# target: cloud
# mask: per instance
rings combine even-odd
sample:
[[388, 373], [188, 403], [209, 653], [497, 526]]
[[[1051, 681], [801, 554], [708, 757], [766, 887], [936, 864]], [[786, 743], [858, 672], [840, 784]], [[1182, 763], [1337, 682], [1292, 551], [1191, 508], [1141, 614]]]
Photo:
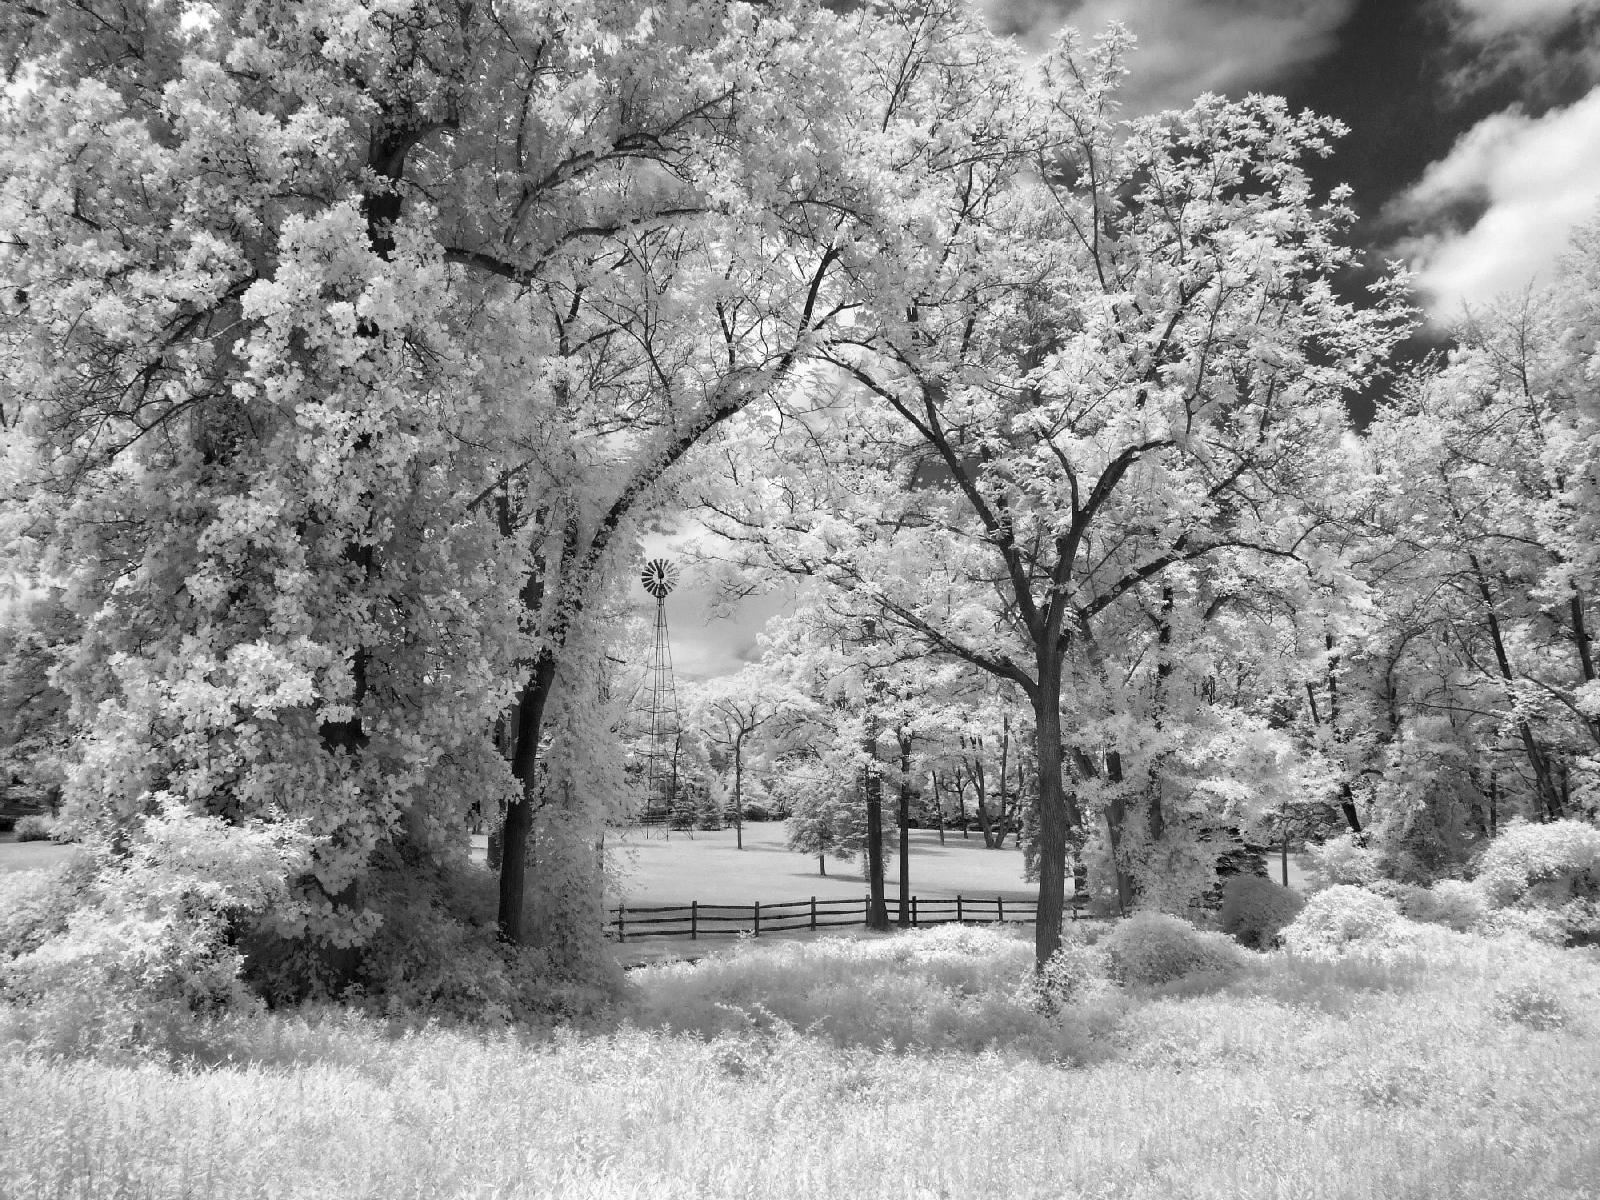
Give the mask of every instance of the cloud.
[[1494, 114], [1462, 135], [1446, 157], [1430, 165], [1418, 182], [1394, 202], [1386, 216], [1418, 231], [1396, 248], [1416, 269], [1432, 315], [1442, 321], [1460, 314], [1463, 303], [1478, 305], [1545, 275], [1566, 247], [1573, 229], [1596, 214], [1600, 194], [1600, 91], [1599, 87], [1574, 104], [1532, 117], [1513, 111]]
[[1139, 39], [1125, 98], [1129, 108], [1140, 112], [1185, 105], [1203, 91], [1233, 92], [1265, 88], [1315, 61], [1333, 48], [1338, 30], [1354, 10], [1357, 0], [984, 0], [991, 24], [1000, 32], [1016, 36], [1028, 48], [1041, 51], [1060, 28], [1069, 25], [1091, 38], [1115, 20], [1128, 26]]
[[1600, 0], [1435, 0], [1434, 11], [1442, 17], [1455, 64], [1447, 76], [1453, 92], [1462, 97], [1513, 80], [1526, 99], [1563, 104], [1600, 82]]
[[1532, 31], [1548, 29], [1590, 11], [1600, 11], [1600, 0], [1451, 0], [1451, 9], [1463, 27], [1463, 32], [1480, 40], [1486, 40], [1519, 31]]

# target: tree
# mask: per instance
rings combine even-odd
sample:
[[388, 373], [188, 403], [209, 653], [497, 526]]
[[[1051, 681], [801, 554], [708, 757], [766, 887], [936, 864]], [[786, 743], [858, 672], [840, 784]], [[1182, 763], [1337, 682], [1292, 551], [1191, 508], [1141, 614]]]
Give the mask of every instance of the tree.
[[70, 643], [74, 632], [50, 588], [0, 588], [0, 715], [0, 797], [48, 803], [53, 810], [58, 806], [69, 752], [67, 696], [51, 682], [52, 671], [62, 646]]
[[[39, 448], [6, 482], [8, 519], [29, 529], [83, 634], [59, 673], [77, 718], [83, 760], [68, 782], [68, 808], [83, 831], [121, 840], [168, 798], [233, 821], [303, 819], [314, 836], [308, 868], [258, 932], [280, 941], [283, 988], [340, 990], [362, 972], [361, 951], [421, 874], [462, 858], [466, 813], [509, 803], [499, 926], [522, 942], [525, 863], [554, 715], [585, 698], [590, 652], [595, 606], [631, 550], [631, 532], [694, 441], [791, 372], [829, 319], [824, 294], [847, 210], [832, 182], [846, 160], [817, 77], [842, 51], [836, 20], [802, 5], [505, 3], [229, 0], [203, 7], [82, 3], [7, 7], [0, 36], [30, 82], [0, 100], [0, 284], [10, 301], [0, 331], [0, 411], [10, 439]], [[510, 764], [491, 734], [516, 700]]]
[[1584, 376], [1590, 356], [1582, 323], [1597, 307], [1589, 255], [1569, 258], [1558, 286], [1505, 299], [1459, 325], [1450, 358], [1415, 373], [1378, 413], [1367, 442], [1381, 487], [1369, 519], [1369, 570], [1381, 611], [1382, 674], [1371, 686], [1389, 735], [1382, 777], [1383, 848], [1391, 871], [1423, 880], [1458, 866], [1513, 813], [1548, 821], [1594, 803], [1600, 722], [1584, 698], [1595, 690], [1591, 608], [1600, 573], [1584, 533], [1597, 439]]
[[1063, 733], [1063, 706], [1080, 691], [1115, 682], [1101, 631], [1179, 569], [1219, 573], [1244, 588], [1255, 563], [1297, 558], [1320, 520], [1315, 501], [1346, 425], [1341, 396], [1365, 380], [1403, 320], [1392, 301], [1362, 310], [1336, 300], [1330, 281], [1349, 257], [1338, 241], [1351, 216], [1338, 192], [1325, 203], [1313, 194], [1303, 160], [1326, 152], [1338, 126], [1258, 96], [1238, 103], [1205, 96], [1184, 112], [1118, 122], [1113, 98], [1126, 46], [1114, 35], [1087, 49], [1066, 38], [1030, 85], [981, 34], [946, 13], [944, 34], [965, 49], [881, 65], [896, 80], [888, 127], [904, 131], [903, 153], [933, 176], [911, 207], [927, 236], [913, 245], [887, 242], [847, 265], [864, 299], [850, 332], [824, 354], [834, 370], [785, 410], [784, 426], [751, 427], [737, 454], [744, 463], [765, 450], [760, 476], [712, 500], [723, 532], [781, 570], [812, 574], [871, 603], [927, 652], [969, 664], [1020, 689], [1032, 706], [1039, 793], [1040, 964], [1059, 946], [1066, 860], [1087, 835], [1082, 789], [1097, 786], [1111, 805], [1113, 837], [1131, 727], [1125, 721], [1112, 749]]
[[799, 697], [768, 688], [768, 682], [761, 673], [747, 667], [736, 674], [719, 678], [689, 689], [688, 709], [692, 720], [704, 729], [706, 737], [731, 759], [733, 778], [731, 807], [736, 834], [736, 847], [741, 850], [744, 800], [744, 766], [747, 741], [770, 723], [792, 713], [799, 705]]

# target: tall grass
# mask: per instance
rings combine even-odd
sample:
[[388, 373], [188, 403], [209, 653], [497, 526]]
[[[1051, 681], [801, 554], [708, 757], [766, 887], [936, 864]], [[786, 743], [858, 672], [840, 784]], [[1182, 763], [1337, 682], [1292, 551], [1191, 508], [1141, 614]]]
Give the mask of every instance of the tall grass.
[[[1012, 1006], [1026, 977], [1026, 947], [986, 932], [740, 953], [713, 967], [641, 971], [633, 1023], [595, 1034], [477, 1036], [435, 1029], [391, 1037], [379, 1024], [324, 1013], [258, 1019], [220, 1039], [237, 1061], [183, 1070], [0, 1054], [0, 1194], [11, 1200], [60, 1197], [177, 1199], [487, 1197], [1125, 1197], [1129, 1200], [1594, 1197], [1600, 1187], [1600, 964], [1590, 955], [1428, 929], [1398, 954], [1322, 962], [1268, 954], [1231, 978], [1116, 994], [1093, 1011], [1065, 1009], [1072, 1066], [1050, 1061], [1052, 1042], [1005, 1036], [1004, 1021], [1046, 1019]], [[1556, 1027], [1524, 1020], [1496, 996], [1533, 990], [1569, 1016]]]

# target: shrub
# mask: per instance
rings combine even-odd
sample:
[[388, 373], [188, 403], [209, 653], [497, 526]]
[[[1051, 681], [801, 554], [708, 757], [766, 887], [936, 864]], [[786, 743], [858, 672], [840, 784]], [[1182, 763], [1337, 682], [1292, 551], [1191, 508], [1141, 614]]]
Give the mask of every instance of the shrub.
[[1283, 944], [1293, 952], [1311, 957], [1330, 958], [1352, 949], [1389, 950], [1404, 941], [1402, 918], [1395, 904], [1387, 898], [1369, 890], [1349, 885], [1336, 885], [1311, 897], [1294, 921], [1283, 930]]
[[906, 1050], [978, 1052], [990, 1049], [1050, 1061], [1082, 1061], [1088, 1052], [1091, 1025], [1102, 1015], [1092, 1010], [1042, 1012], [1025, 978], [1033, 974], [1030, 944], [996, 930], [949, 926], [869, 940], [828, 938], [813, 942], [754, 943], [697, 963], [647, 967], [629, 974], [634, 990], [634, 1019], [645, 1028], [664, 1027], [711, 1041], [730, 1035], [784, 1036], [797, 1029], [839, 1047]]
[[1475, 931], [1490, 937], [1522, 937], [1534, 942], [1552, 946], [1565, 946], [1567, 942], [1567, 926], [1555, 910], [1509, 909], [1495, 909], [1491, 908]]
[[1267, 950], [1278, 944], [1281, 932], [1305, 905], [1305, 899], [1292, 889], [1278, 885], [1263, 877], [1251, 875], [1234, 875], [1223, 886], [1222, 906], [1218, 917], [1220, 930], [1245, 946], [1259, 950]]
[[1574, 898], [1592, 898], [1600, 894], [1600, 827], [1580, 821], [1564, 820], [1543, 824], [1515, 824], [1506, 829], [1490, 844], [1479, 865], [1478, 881], [1491, 903], [1501, 908], [1527, 903], [1550, 908]]
[[229, 940], [230, 921], [238, 915], [264, 910], [285, 896], [285, 874], [304, 854], [299, 830], [287, 825], [272, 829], [230, 827], [217, 818], [197, 816], [173, 801], [156, 815], [146, 819], [123, 859], [77, 880], [67, 895], [41, 899], [38, 912], [13, 939], [22, 952], [0, 965], [0, 998], [24, 1005], [22, 1035], [49, 1053], [177, 1053], [197, 1037], [197, 1018], [256, 1006], [238, 978], [243, 958]]
[[1582, 821], [1564, 820], [1543, 824], [1518, 824], [1506, 829], [1489, 846], [1480, 863], [1477, 884], [1493, 908], [1547, 913], [1568, 944], [1600, 943], [1600, 827]]
[[1467, 932], [1479, 927], [1488, 911], [1488, 905], [1482, 890], [1469, 883], [1457, 880], [1441, 880], [1428, 889], [1420, 889], [1402, 909], [1405, 915], [1414, 920], [1442, 925], [1460, 932]]
[[1341, 885], [1363, 886], [1375, 882], [1380, 876], [1378, 858], [1374, 852], [1356, 843], [1354, 834], [1347, 833], [1307, 848], [1311, 863], [1309, 882], [1314, 891]]
[[1496, 988], [1491, 1004], [1491, 1011], [1498, 1020], [1524, 1025], [1537, 1030], [1549, 1030], [1561, 1028], [1569, 1022], [1570, 1015], [1560, 997], [1548, 983], [1539, 979], [1522, 979]]
[[1035, 973], [1030, 983], [1035, 1005], [1045, 1014], [1053, 1014], [1063, 1006], [1077, 1003], [1099, 995], [1110, 982], [1110, 969], [1106, 953], [1098, 947], [1079, 942], [1067, 942], [1056, 951], [1041, 970]]
[[0, 977], [7, 961], [36, 950], [50, 939], [66, 931], [73, 911], [84, 904], [93, 871], [92, 863], [82, 858], [44, 870], [19, 871], [0, 875]]
[[16, 823], [15, 832], [17, 842], [44, 841], [51, 840], [55, 832], [55, 821], [44, 814], [33, 814], [22, 817]]
[[14, 831], [18, 818], [11, 815], [0, 814], [0, 833], [6, 833]]
[[766, 822], [772, 819], [772, 814], [768, 808], [760, 804], [751, 803], [745, 805], [743, 811], [743, 820], [747, 822]]
[[1106, 956], [1110, 975], [1118, 983], [1145, 986], [1159, 985], [1199, 972], [1228, 974], [1242, 966], [1243, 960], [1237, 946], [1222, 934], [1200, 931], [1181, 918], [1145, 910], [1121, 922], [1099, 942], [1098, 947]]

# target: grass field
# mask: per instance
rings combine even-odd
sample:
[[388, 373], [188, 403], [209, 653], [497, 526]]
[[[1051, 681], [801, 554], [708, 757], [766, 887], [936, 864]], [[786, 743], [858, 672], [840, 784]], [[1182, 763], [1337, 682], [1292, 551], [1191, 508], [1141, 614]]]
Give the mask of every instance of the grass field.
[[[867, 885], [859, 862], [827, 858], [827, 876], [819, 875], [817, 859], [787, 850], [783, 822], [747, 823], [742, 850], [736, 848], [734, 831], [674, 833], [667, 839], [633, 830], [607, 836], [607, 857], [625, 880], [617, 898], [631, 904], [720, 903], [741, 904], [807, 899], [854, 899], [864, 895]], [[935, 830], [912, 830], [910, 862], [913, 895], [950, 898], [958, 894], [1031, 898], [1037, 890], [1024, 881], [1022, 853], [1013, 848], [986, 850], [978, 833], [963, 840], [959, 833], [947, 835], [942, 847]], [[899, 865], [891, 858], [886, 866], [888, 888], [896, 890]]]
[[[232, 1063], [176, 1072], [158, 1065], [48, 1061], [0, 1052], [0, 1194], [11, 1200], [322, 1200], [520, 1200], [546, 1197], [981, 1200], [1586, 1200], [1600, 1195], [1600, 967], [1594, 956], [1430, 931], [1410, 956], [1325, 963], [1262, 955], [1230, 981], [1106, 993], [1046, 1019], [1016, 999], [1029, 962], [1026, 944], [974, 930], [909, 934], [875, 943], [749, 946], [711, 964], [636, 971], [633, 1018], [608, 1029], [483, 1037], [430, 1029], [395, 1039], [376, 1022], [335, 1015], [259, 1018], [232, 1031]], [[1571, 1015], [1560, 1029], [1509, 1017], [1496, 997], [1534, 983]]]
[[8, 834], [8, 840], [0, 841], [0, 873], [45, 869], [65, 861], [78, 851], [76, 846], [43, 841], [17, 842]]

